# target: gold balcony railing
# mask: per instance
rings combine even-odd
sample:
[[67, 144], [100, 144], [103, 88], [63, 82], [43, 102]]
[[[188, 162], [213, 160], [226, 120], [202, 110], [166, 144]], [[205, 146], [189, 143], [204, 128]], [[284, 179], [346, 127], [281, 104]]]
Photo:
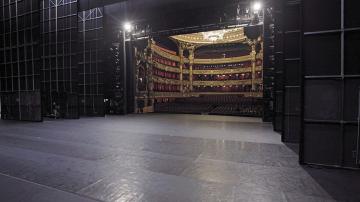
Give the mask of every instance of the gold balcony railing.
[[173, 67], [162, 64], [157, 62], [153, 62], [154, 66], [159, 69], [169, 72], [178, 73], [180, 73], [180, 69], [177, 67]]
[[[217, 81], [193, 81], [193, 86], [228, 86], [245, 85], [250, 85], [252, 84], [252, 80], [251, 79], [249, 80], [235, 80]], [[260, 84], [262, 83], [262, 79], [257, 79], [253, 81], [256, 84]]]
[[177, 85], [181, 85], [181, 81], [176, 79], [172, 79], [164, 78], [157, 76], [153, 75], [152, 79], [153, 79], [154, 82], [166, 84]]
[[222, 64], [233, 63], [249, 61], [253, 59], [253, 56], [249, 55], [245, 56], [235, 57], [228, 58], [212, 59], [199, 59], [195, 58], [194, 60], [194, 64]]
[[[193, 74], [202, 75], [213, 75], [230, 74], [236, 74], [250, 72], [251, 74], [252, 69], [251, 67], [248, 67], [244, 68], [240, 68], [226, 69], [208, 70], [193, 70]], [[256, 66], [255, 71], [261, 71], [262, 69], [262, 67], [257, 67]]]
[[163, 49], [153, 44], [151, 47], [152, 51], [153, 51], [159, 55], [163, 57], [172, 61], [180, 62], [178, 61], [180, 61], [180, 57], [176, 55], [171, 54], [162, 50]]
[[[251, 72], [252, 71], [251, 67], [245, 67], [247, 68], [241, 67], [236, 67], [238, 68], [225, 69], [221, 69], [203, 70], [193, 70], [193, 74], [206, 74], [210, 75], [215, 74], [236, 74], [240, 73]], [[181, 73], [180, 68], [168, 66], [157, 62], [155, 62], [153, 63], [155, 67], [161, 70], [168, 71], [166, 72]], [[255, 68], [255, 71], [261, 71], [263, 67], [259, 66]], [[189, 73], [189, 70], [187, 69], [183, 69], [183, 73]]]

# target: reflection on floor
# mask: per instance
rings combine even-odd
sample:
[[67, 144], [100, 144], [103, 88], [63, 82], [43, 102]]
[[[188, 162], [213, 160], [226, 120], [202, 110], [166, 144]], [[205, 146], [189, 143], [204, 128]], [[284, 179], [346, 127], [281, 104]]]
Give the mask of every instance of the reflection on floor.
[[290, 201], [360, 201], [360, 172], [328, 169], [319, 169], [299, 166], [297, 157], [292, 144], [291, 148], [281, 143], [279, 135], [273, 132], [270, 124], [261, 123], [259, 119], [232, 117], [192, 115], [176, 115], [152, 114], [150, 115], [131, 115], [123, 117], [85, 118], [78, 120], [54, 120], [38, 123], [0, 122], [0, 201], [152, 201], [158, 202], [165, 201]]

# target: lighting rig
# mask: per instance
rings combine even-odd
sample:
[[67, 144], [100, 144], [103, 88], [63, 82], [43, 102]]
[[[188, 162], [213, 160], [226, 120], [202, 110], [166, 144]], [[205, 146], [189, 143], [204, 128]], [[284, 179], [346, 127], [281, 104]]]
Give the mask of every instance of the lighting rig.
[[257, 1], [258, 2], [253, 2], [249, 4], [250, 3], [239, 2], [237, 6], [236, 16], [236, 20], [237, 24], [242, 26], [257, 25], [263, 24], [264, 13], [263, 10], [263, 5], [262, 3]]

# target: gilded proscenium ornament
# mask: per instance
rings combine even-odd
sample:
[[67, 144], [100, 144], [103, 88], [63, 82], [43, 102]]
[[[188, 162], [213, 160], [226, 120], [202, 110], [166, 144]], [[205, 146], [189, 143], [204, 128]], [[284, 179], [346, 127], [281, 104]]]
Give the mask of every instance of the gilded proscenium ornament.
[[[172, 36], [171, 38], [175, 39], [175, 40], [180, 42], [185, 43], [195, 44], [196, 46], [209, 45], [215, 44], [234, 43], [240, 43], [247, 39], [244, 33], [244, 28], [242, 27], [238, 27], [236, 28], [235, 28], [220, 30], [204, 32], [195, 33], [178, 35]], [[211, 36], [215, 37], [217, 38], [213, 41]]]

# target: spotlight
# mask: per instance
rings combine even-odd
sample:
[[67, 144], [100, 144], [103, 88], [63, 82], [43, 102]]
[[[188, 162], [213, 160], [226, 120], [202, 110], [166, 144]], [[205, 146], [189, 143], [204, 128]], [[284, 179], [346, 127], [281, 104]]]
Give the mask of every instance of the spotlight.
[[261, 10], [262, 6], [263, 5], [259, 2], [255, 2], [252, 7], [253, 7], [254, 12], [257, 12]]
[[123, 24], [123, 27], [125, 31], [130, 32], [132, 31], [133, 27], [131, 23], [127, 22]]

